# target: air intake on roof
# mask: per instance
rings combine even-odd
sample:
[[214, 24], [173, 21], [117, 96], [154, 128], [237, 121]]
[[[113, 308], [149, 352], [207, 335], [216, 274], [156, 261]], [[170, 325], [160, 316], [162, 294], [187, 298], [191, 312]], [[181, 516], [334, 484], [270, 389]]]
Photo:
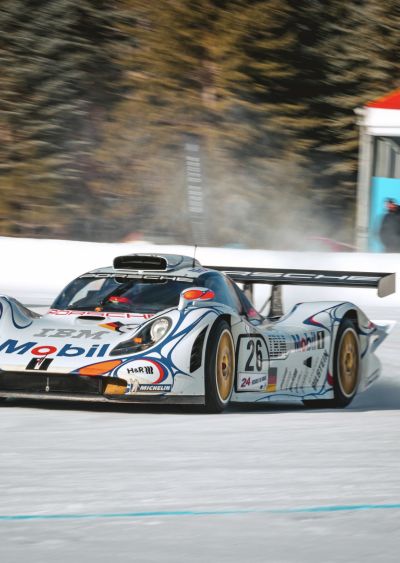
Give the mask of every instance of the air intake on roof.
[[134, 269], [135, 270], [166, 270], [168, 264], [166, 259], [160, 256], [155, 256], [149, 255], [145, 256], [141, 255], [127, 255], [125, 256], [119, 256], [114, 259], [114, 268], [118, 270]]

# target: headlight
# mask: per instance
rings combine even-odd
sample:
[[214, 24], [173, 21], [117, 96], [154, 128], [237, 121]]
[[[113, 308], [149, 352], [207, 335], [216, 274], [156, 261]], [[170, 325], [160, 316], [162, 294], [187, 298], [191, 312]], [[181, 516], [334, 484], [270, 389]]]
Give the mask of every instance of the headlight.
[[152, 346], [166, 335], [172, 324], [170, 319], [166, 317], [155, 319], [152, 323], [147, 323], [136, 332], [129, 340], [119, 343], [110, 353], [110, 355], [122, 355], [136, 353], [144, 350]]
[[168, 331], [170, 327], [170, 323], [169, 319], [165, 318], [160, 318], [155, 321], [151, 326], [150, 333], [153, 342], [156, 342], [160, 340]]

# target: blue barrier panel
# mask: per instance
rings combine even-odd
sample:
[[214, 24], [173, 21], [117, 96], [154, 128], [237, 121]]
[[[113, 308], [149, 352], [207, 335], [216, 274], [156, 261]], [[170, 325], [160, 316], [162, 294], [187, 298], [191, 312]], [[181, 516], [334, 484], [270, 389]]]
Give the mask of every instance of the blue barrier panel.
[[[371, 185], [370, 213], [369, 232], [369, 243], [368, 247], [371, 252], [384, 252], [385, 250], [379, 236], [379, 232], [382, 220], [386, 212], [385, 205], [385, 200], [388, 198], [393, 198], [400, 206], [400, 179], [387, 178], [381, 177], [373, 177]], [[399, 241], [399, 253], [400, 251], [400, 239]]]

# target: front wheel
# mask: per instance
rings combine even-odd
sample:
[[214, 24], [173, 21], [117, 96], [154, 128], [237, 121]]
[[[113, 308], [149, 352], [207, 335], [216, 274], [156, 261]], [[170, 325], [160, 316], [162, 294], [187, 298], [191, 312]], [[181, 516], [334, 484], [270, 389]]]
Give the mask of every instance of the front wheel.
[[206, 351], [205, 374], [205, 411], [211, 413], [217, 413], [222, 412], [229, 402], [233, 388], [235, 372], [235, 352], [233, 339], [229, 324], [226, 321], [220, 320], [212, 327], [209, 337]]

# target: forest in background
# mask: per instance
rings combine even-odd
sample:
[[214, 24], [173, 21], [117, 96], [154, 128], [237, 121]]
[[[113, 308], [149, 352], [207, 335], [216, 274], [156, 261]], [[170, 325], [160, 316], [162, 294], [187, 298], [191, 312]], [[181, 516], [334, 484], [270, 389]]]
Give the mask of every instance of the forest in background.
[[357, 173], [358, 137], [355, 109], [399, 86], [400, 6], [398, 0], [175, 0], [0, 0], [0, 236], [31, 236], [114, 242], [133, 235], [157, 242], [197, 243], [187, 198], [185, 146], [194, 141], [200, 147], [203, 202], [204, 243], [217, 246], [234, 244], [263, 248], [304, 248], [312, 236], [326, 236], [352, 243]]

